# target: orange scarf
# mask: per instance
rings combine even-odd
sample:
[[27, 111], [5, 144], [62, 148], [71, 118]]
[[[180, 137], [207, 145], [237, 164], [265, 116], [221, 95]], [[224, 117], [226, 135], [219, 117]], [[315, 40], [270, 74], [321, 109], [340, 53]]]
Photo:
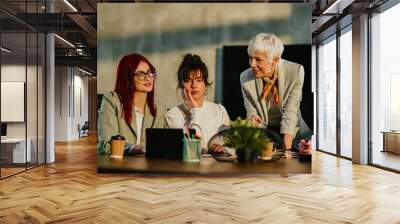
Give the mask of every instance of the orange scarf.
[[277, 87], [276, 87], [275, 83], [277, 82], [277, 77], [278, 79], [277, 73], [275, 72], [273, 77], [272, 80], [266, 82], [263, 88], [262, 94], [261, 97], [262, 100], [265, 100], [266, 98], [272, 90], [272, 95], [273, 99], [277, 105], [278, 103], [279, 105], [280, 100]]

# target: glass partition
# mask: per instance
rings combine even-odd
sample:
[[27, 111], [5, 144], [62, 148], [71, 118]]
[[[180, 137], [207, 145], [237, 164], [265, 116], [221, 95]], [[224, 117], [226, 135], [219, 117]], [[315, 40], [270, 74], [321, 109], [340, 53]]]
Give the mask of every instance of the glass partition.
[[29, 158], [27, 165], [28, 168], [32, 167], [37, 165], [38, 149], [37, 132], [39, 131], [37, 130], [38, 124], [37, 126], [38, 118], [37, 120], [38, 113], [37, 109], [38, 101], [37, 103], [38, 94], [38, 90], [37, 86], [38, 82], [38, 46], [38, 32], [28, 32], [27, 35], [27, 53], [28, 51], [27, 60], [27, 73], [26, 98], [27, 128], [27, 137], [26, 141], [28, 145], [27, 146], [27, 150], [30, 151]]
[[41, 33], [38, 33], [38, 62], [37, 67], [38, 71], [37, 78], [37, 159], [38, 165], [45, 163], [46, 154], [45, 147], [45, 102], [46, 96], [45, 97], [46, 90], [45, 92], [46, 87], [45, 80], [46, 82], [45, 75], [46, 56], [45, 47], [46, 43], [45, 34]]
[[[1, 55], [0, 60], [1, 74], [0, 78], [1, 84], [1, 96], [0, 103], [2, 137], [0, 147], [0, 178], [4, 178], [11, 175], [21, 172], [45, 162], [45, 60], [46, 56], [45, 47], [45, 34], [7, 14], [0, 12], [0, 20], [7, 20], [7, 23], [0, 22], [0, 35]], [[44, 1], [18, 1], [16, 10], [20, 17], [24, 12], [33, 13], [42, 13], [43, 9]], [[8, 1], [0, 3], [0, 7], [13, 7], [17, 3]]]
[[334, 36], [331, 40], [318, 46], [318, 53], [318, 96], [318, 145], [318, 149], [324, 151], [336, 154], [336, 106], [336, 99], [337, 95], [336, 86], [336, 40]]
[[400, 6], [399, 4], [383, 12], [373, 16], [371, 20], [372, 37], [371, 38], [372, 43], [371, 50], [371, 69], [371, 109], [370, 114], [371, 118], [371, 122], [372, 160], [373, 164], [400, 171], [400, 101], [398, 97], [400, 94], [400, 64], [398, 60], [398, 52], [400, 52], [400, 31], [396, 28], [400, 19]]
[[340, 152], [341, 156], [352, 158], [352, 32], [350, 28], [350, 30], [341, 35], [339, 39], [340, 41], [340, 105]]
[[7, 51], [1, 50], [1, 104], [0, 108], [1, 112], [1, 119], [2, 125], [6, 127], [5, 133], [2, 133], [1, 148], [1, 175], [4, 177], [20, 172], [26, 169], [26, 162], [30, 162], [31, 154], [26, 139], [26, 119], [25, 115], [26, 101], [26, 82], [27, 68], [26, 63], [27, 59], [26, 36], [26, 32], [16, 32], [4, 33], [1, 34], [1, 43], [2, 49], [7, 49]]

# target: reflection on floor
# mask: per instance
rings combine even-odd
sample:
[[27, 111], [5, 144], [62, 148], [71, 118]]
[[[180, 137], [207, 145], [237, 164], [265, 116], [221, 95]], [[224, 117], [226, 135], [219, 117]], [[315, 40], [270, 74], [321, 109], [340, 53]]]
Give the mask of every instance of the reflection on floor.
[[352, 148], [346, 147], [342, 147], [341, 150], [341, 155], [348, 158], [352, 158]]
[[373, 155], [373, 164], [374, 164], [386, 167], [400, 171], [400, 155], [390, 152], [385, 152], [375, 151]]
[[24, 168], [1, 168], [1, 178], [3, 178], [17, 173], [25, 170], [25, 166]]
[[1, 171], [1, 178], [5, 178], [6, 177], [20, 172], [26, 170], [26, 166], [28, 170], [29, 169], [32, 167], [36, 167], [38, 165], [35, 163], [27, 163], [25, 168], [25, 164], [0, 163], [1, 168], [0, 173]]

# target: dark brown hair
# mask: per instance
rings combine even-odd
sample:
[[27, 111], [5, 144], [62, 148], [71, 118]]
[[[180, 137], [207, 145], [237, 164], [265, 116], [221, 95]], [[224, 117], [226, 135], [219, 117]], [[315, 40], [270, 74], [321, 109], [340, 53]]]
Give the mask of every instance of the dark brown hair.
[[177, 75], [178, 81], [178, 88], [183, 88], [183, 83], [187, 80], [189, 79], [189, 75], [190, 71], [197, 70], [199, 70], [206, 85], [206, 86], [210, 86], [211, 84], [208, 80], [208, 69], [206, 65], [201, 59], [199, 55], [186, 54], [183, 59], [179, 67]]

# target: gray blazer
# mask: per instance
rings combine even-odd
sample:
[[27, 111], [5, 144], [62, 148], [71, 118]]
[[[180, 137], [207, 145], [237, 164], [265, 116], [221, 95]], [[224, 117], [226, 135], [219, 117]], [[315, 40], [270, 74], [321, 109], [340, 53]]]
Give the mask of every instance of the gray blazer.
[[[280, 106], [280, 111], [282, 116], [280, 132], [284, 134], [290, 134], [295, 135], [298, 129], [295, 127], [307, 126], [301, 116], [300, 110], [299, 108], [302, 97], [302, 90], [304, 78], [304, 69], [302, 65], [281, 59], [278, 65], [278, 93], [281, 101]], [[265, 100], [261, 100], [261, 96], [263, 88], [262, 78], [256, 78], [250, 68], [240, 73], [241, 88], [248, 119], [253, 114], [259, 115], [263, 120], [265, 126], [268, 126], [268, 109]]]
[[[125, 137], [127, 144], [136, 144], [137, 135], [136, 132], [136, 124], [135, 113], [132, 113], [132, 121], [128, 125], [123, 117], [122, 105], [119, 99], [117, 94], [114, 92], [104, 94], [102, 102], [101, 107], [99, 111], [98, 126], [98, 140], [97, 149], [99, 154], [111, 154], [110, 143], [111, 137], [115, 135], [119, 134]], [[146, 104], [144, 115], [141, 133], [141, 144], [145, 145], [146, 140], [146, 136], [145, 132], [146, 128], [165, 128], [165, 108], [157, 104], [157, 113], [155, 117], [151, 114], [147, 105]]]

